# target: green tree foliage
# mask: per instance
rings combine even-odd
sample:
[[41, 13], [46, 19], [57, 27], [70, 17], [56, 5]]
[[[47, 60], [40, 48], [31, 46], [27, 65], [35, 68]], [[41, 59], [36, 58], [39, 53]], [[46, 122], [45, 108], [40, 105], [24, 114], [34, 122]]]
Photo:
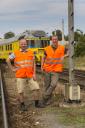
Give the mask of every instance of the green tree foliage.
[[62, 39], [62, 34], [61, 30], [55, 30], [57, 31], [53, 31], [52, 34], [53, 35], [57, 35], [58, 36], [58, 40], [61, 41]]
[[[81, 56], [85, 56], [85, 35], [82, 30], [78, 29], [74, 32], [74, 36], [75, 46], [74, 45], [75, 53], [76, 58], [77, 57]], [[65, 40], [67, 41], [68, 40], [68, 36], [69, 35], [65, 36]]]
[[68, 41], [68, 35], [67, 35], [63, 37], [66, 39], [64, 40]]
[[46, 35], [46, 33], [45, 32], [40, 30], [35, 30], [37, 31], [33, 31], [32, 34], [36, 37], [45, 37]]
[[77, 30], [75, 33], [74, 31], [74, 39], [75, 41], [79, 41], [80, 36], [81, 36], [79, 32], [78, 34]]
[[4, 35], [4, 39], [8, 39], [14, 37], [16, 35], [14, 33], [10, 31], [10, 32], [5, 33]]
[[74, 32], [74, 40], [77, 41], [82, 41], [83, 40], [83, 36], [84, 36], [82, 31], [78, 29]]
[[75, 47], [75, 56], [77, 57], [81, 56], [85, 56], [85, 42], [79, 42], [81, 41], [77, 42], [76, 46]]
[[83, 32], [81, 30], [77, 29], [74, 36], [76, 42], [75, 49], [75, 56], [79, 57], [80, 56], [85, 56], [85, 34], [83, 34]]

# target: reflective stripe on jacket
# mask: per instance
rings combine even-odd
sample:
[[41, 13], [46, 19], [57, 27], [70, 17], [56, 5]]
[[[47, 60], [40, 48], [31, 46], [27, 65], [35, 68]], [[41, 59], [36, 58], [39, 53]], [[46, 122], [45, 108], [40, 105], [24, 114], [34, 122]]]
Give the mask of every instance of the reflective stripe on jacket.
[[32, 51], [31, 50], [25, 51], [27, 52], [22, 52], [19, 50], [18, 50], [14, 52], [15, 56], [14, 63], [17, 68], [16, 75], [17, 78], [31, 78], [33, 75], [33, 71], [34, 73], [33, 69], [34, 55]]
[[43, 67], [43, 69], [47, 72], [62, 72], [63, 64], [62, 63], [62, 59], [61, 59], [64, 55], [64, 46], [60, 45], [58, 45], [58, 48], [54, 51], [52, 47], [53, 46], [49, 46], [45, 48], [46, 56], [45, 61]]

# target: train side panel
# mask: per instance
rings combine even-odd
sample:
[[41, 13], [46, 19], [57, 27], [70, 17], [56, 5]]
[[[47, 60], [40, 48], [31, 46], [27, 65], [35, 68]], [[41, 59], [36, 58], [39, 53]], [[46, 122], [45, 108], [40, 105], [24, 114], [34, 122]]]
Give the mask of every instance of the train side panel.
[[0, 48], [0, 60], [6, 60], [8, 58], [9, 54], [11, 54], [14, 50], [19, 49], [19, 43], [17, 42], [13, 42], [13, 43], [1, 45]]
[[[43, 57], [44, 53], [44, 46], [45, 48], [48, 44], [49, 46], [49, 39], [47, 38], [48, 39], [45, 38], [41, 39], [37, 38], [39, 39], [35, 38], [33, 39], [27, 39], [28, 41], [28, 49], [30, 49], [34, 52], [35, 56], [35, 60], [37, 65], [40, 65], [41, 63], [41, 58]], [[14, 42], [0, 46], [0, 60], [6, 60], [8, 58], [9, 54], [10, 54], [14, 51], [18, 49], [19, 49], [19, 42], [17, 41], [15, 42]]]

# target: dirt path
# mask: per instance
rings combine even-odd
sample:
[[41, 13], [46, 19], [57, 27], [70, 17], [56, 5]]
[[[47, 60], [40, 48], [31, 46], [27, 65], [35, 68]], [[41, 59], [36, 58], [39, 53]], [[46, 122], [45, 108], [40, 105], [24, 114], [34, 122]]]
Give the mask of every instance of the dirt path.
[[41, 116], [37, 116], [37, 118], [40, 122], [40, 123], [43, 128], [71, 128], [73, 127], [67, 126], [67, 127], [60, 124], [59, 123], [57, 120], [57, 116], [53, 113], [42, 113], [42, 115]]

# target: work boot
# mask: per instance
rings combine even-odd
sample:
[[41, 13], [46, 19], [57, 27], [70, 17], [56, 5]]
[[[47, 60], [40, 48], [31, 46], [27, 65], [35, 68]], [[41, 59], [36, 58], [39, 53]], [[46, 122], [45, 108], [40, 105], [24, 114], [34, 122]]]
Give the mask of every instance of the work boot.
[[39, 100], [35, 100], [35, 107], [38, 107], [39, 103]]
[[40, 100], [37, 105], [37, 108], [45, 108], [46, 105], [45, 104], [43, 101], [44, 100]]
[[36, 100], [35, 103], [35, 107], [38, 108], [44, 108], [45, 106], [42, 101]]
[[50, 97], [46, 98], [43, 98], [39, 103], [38, 107], [44, 108], [45, 107], [48, 105], [50, 105], [50, 101], [49, 103]]
[[53, 102], [51, 99], [47, 101], [46, 106], [51, 105]]
[[21, 104], [20, 102], [20, 110], [23, 111], [27, 111], [27, 107], [25, 105], [23, 101]]

